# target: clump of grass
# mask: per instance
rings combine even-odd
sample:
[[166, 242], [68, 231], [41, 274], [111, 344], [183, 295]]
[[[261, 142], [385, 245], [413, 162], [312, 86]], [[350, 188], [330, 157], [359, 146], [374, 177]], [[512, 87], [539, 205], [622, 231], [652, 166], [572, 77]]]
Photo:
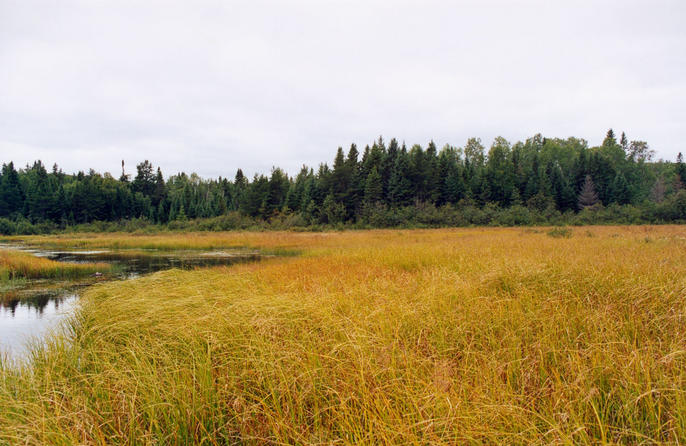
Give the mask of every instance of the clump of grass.
[[59, 262], [48, 259], [35, 256], [27, 253], [11, 250], [0, 250], [0, 282], [15, 281], [19, 279], [65, 279], [81, 277], [94, 274], [96, 272], [104, 272], [109, 271], [110, 265], [103, 263], [78, 263], [80, 264]]
[[547, 234], [548, 236], [556, 238], [571, 238], [573, 234], [571, 229], [570, 228], [562, 227], [556, 227], [558, 228], [553, 228], [548, 231]]
[[333, 444], [515, 444], [683, 444], [686, 434], [686, 250], [684, 227], [657, 227], [654, 234], [669, 241], [645, 244], [642, 230], [595, 227], [596, 238], [576, 237], [572, 242], [509, 229], [344, 232], [317, 236], [283, 235], [273, 246], [294, 245], [304, 250], [301, 257], [273, 258], [261, 263], [191, 271], [169, 270], [133, 281], [111, 282], [91, 288], [82, 298], [82, 308], [71, 324], [71, 342], [59, 337], [34, 350], [31, 368], [0, 370], [0, 444]]

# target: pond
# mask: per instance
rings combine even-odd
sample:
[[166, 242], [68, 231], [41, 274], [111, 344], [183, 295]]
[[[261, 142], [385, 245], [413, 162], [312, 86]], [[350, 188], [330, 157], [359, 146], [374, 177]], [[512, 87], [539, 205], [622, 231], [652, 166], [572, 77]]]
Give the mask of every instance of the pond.
[[148, 273], [174, 268], [189, 269], [256, 261], [264, 257], [256, 251], [241, 250], [223, 251], [171, 251], [137, 250], [48, 250], [13, 244], [0, 244], [1, 249], [17, 249], [56, 261], [74, 263], [103, 262], [113, 265], [113, 273], [68, 283], [46, 280], [27, 281], [19, 290], [15, 290], [12, 297], [5, 296], [0, 299], [0, 355], [12, 362], [25, 360], [32, 343], [39, 342], [52, 331], [60, 328], [60, 323], [74, 313], [78, 303], [78, 293], [86, 286], [106, 280], [123, 280], [132, 279]]

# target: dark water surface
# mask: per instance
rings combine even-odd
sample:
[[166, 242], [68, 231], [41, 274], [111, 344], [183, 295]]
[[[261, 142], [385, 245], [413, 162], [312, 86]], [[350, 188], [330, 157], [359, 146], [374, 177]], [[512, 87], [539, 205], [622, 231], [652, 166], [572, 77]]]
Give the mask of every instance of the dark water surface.
[[[0, 299], [0, 355], [12, 361], [20, 361], [25, 359], [31, 343], [38, 342], [51, 332], [60, 329], [60, 323], [74, 313], [78, 303], [78, 292], [85, 285], [96, 282], [94, 278], [88, 278], [85, 283], [73, 284], [66, 289], [45, 291], [45, 288], [55, 284], [45, 280], [28, 282], [22, 291], [22, 297]], [[57, 261], [73, 263], [100, 262], [112, 264], [114, 272], [103, 276], [97, 280], [123, 280], [135, 278], [145, 274], [173, 268], [188, 269], [227, 265], [260, 260], [263, 256], [254, 251], [241, 250], [235, 251], [169, 251], [135, 250], [48, 250], [32, 248], [24, 245], [8, 244], [0, 244], [1, 249], [17, 249]]]

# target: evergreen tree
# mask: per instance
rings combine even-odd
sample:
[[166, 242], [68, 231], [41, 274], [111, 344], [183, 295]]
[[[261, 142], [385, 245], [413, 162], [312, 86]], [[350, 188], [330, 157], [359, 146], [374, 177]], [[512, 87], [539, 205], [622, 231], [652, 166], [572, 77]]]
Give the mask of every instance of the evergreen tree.
[[12, 161], [7, 164], [3, 164], [2, 171], [2, 176], [0, 182], [0, 216], [6, 217], [19, 215], [22, 211], [24, 203], [24, 194], [20, 182], [18, 173], [15, 169]]
[[578, 205], [579, 209], [590, 208], [595, 206], [599, 203], [599, 199], [595, 189], [594, 183], [590, 175], [586, 175], [585, 180], [578, 197]]
[[358, 160], [358, 151], [355, 144], [351, 144], [346, 161], [346, 165], [350, 176], [348, 190], [344, 202], [348, 219], [353, 219], [357, 212], [364, 193], [364, 185], [361, 174], [360, 166]]
[[417, 144], [413, 145], [408, 154], [409, 165], [408, 168], [408, 175], [412, 189], [412, 194], [414, 198], [420, 201], [424, 201], [428, 199], [425, 174], [427, 170], [425, 159], [425, 154], [421, 146]]
[[425, 154], [423, 175], [425, 179], [425, 199], [433, 203], [437, 202], [440, 198], [441, 194], [441, 179], [439, 176], [437, 147], [432, 139], [428, 145]]
[[410, 177], [408, 156], [404, 146], [396, 157], [396, 161], [392, 171], [389, 183], [389, 200], [392, 205], [399, 206], [405, 206], [410, 204], [413, 196], [413, 189]]
[[612, 185], [612, 201], [613, 201], [619, 204], [629, 204], [631, 201], [631, 196], [628, 184], [626, 178], [621, 172], [616, 175]]
[[287, 192], [290, 186], [290, 180], [284, 171], [279, 168], [273, 168], [268, 184], [268, 188], [262, 208], [263, 217], [269, 217], [276, 211], [280, 210], [284, 204]]
[[160, 168], [158, 167], [155, 179], [155, 183], [154, 190], [152, 196], [152, 204], [157, 208], [161, 202], [165, 199], [166, 193], [165, 181]]
[[613, 129], [610, 128], [607, 132], [606, 136], [602, 144], [603, 147], [613, 147], [617, 145], [617, 142], [614, 133]]
[[381, 177], [376, 168], [376, 166], [373, 166], [366, 180], [365, 189], [364, 199], [365, 203], [369, 204], [373, 204], [377, 203], [381, 201], [383, 197], [383, 186], [381, 181]]
[[346, 161], [344, 154], [343, 149], [339, 146], [334, 162], [333, 169], [331, 173], [331, 186], [334, 199], [340, 203], [346, 203], [349, 192], [352, 174], [349, 164]]
[[442, 205], [448, 203], [457, 203], [460, 199], [464, 197], [465, 187], [461, 170], [459, 166], [459, 157], [458, 150], [446, 144], [439, 155], [439, 161], [438, 176], [441, 181], [440, 188], [440, 196], [436, 203]]
[[622, 132], [620, 139], [620, 144], [623, 150], [627, 153], [629, 152], [629, 145], [625, 132]]
[[26, 190], [26, 200], [25, 204], [28, 217], [33, 221], [41, 221], [46, 219], [50, 210], [52, 209], [52, 201], [54, 197], [54, 192], [51, 187], [46, 169], [40, 161], [37, 161], [27, 173], [28, 177], [28, 182]]
[[152, 196], [155, 190], [155, 182], [156, 178], [152, 164], [147, 160], [137, 165], [137, 174], [132, 183], [133, 192], [139, 192], [146, 196]]
[[514, 170], [510, 158], [510, 145], [508, 141], [501, 137], [497, 137], [494, 141], [489, 151], [488, 158], [486, 165], [486, 180], [488, 201], [494, 202], [504, 206], [509, 205], [511, 200], [514, 187]]
[[681, 152], [679, 152], [676, 159], [675, 168], [675, 184], [679, 185], [679, 187], [675, 187], [676, 190], [683, 188], [686, 183], [686, 165], [683, 160], [683, 156]]
[[524, 197], [523, 197], [525, 201], [538, 194], [540, 190], [541, 186], [541, 179], [539, 161], [538, 154], [534, 153], [531, 166], [527, 180], [524, 192]]
[[575, 195], [573, 189], [569, 184], [559, 164], [555, 163], [550, 169], [551, 173], [550, 176], [552, 197], [554, 198], [557, 207], [560, 211], [564, 211], [574, 209], [575, 205]]

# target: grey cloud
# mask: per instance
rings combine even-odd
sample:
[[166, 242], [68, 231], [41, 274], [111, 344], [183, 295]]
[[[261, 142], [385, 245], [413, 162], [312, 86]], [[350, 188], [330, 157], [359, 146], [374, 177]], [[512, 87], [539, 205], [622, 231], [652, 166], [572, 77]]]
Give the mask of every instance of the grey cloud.
[[686, 116], [686, 31], [682, 25], [686, 6], [682, 1], [489, 1], [433, 2], [291, 1], [279, 2], [197, 1], [64, 1], [0, 0], [0, 148], [3, 162], [12, 159], [20, 165], [41, 158], [49, 165], [57, 161], [67, 172], [89, 168], [117, 173], [122, 157], [130, 165], [148, 158], [167, 173], [196, 171], [204, 176], [232, 176], [240, 166], [249, 174], [281, 166], [294, 174], [303, 163], [313, 166], [331, 159], [336, 147], [368, 143], [380, 135], [423, 144], [431, 140], [459, 145], [472, 135], [488, 141], [499, 134], [516, 141], [540, 131], [548, 136], [578, 136], [599, 144], [608, 126], [626, 132], [631, 139], [646, 139], [662, 158], [673, 159], [684, 148], [680, 138]]

